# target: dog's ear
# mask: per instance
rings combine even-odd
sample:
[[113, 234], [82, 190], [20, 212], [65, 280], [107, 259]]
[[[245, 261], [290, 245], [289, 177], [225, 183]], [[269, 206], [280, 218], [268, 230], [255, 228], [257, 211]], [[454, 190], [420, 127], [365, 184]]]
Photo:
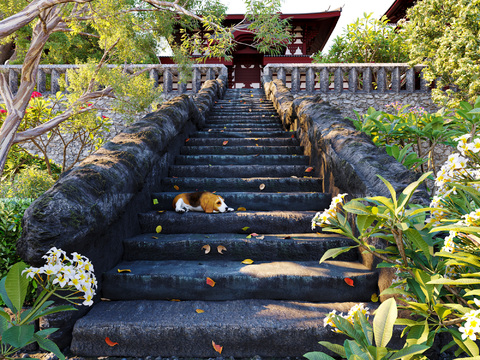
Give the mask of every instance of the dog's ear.
[[213, 213], [214, 208], [214, 204], [215, 200], [214, 197], [206, 195], [203, 195], [200, 202], [201, 203], [201, 207], [204, 209], [205, 213]]

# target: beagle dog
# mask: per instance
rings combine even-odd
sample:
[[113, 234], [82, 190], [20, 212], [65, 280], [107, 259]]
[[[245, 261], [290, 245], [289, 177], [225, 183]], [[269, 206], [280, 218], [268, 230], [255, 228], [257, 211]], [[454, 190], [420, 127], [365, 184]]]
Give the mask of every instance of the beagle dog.
[[196, 192], [194, 193], [183, 193], [176, 196], [173, 201], [173, 207], [177, 213], [184, 213], [188, 211], [196, 211], [200, 212], [203, 211], [206, 213], [216, 213], [231, 212], [235, 210], [227, 206], [223, 198], [210, 192]]

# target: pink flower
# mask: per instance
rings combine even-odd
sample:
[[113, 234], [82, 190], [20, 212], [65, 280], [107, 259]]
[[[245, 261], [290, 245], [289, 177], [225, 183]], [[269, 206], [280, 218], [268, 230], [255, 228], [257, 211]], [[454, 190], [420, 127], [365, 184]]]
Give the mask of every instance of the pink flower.
[[103, 115], [102, 116], [103, 119], [107, 119], [109, 118]]
[[0, 113], [7, 113], [7, 111], [3, 109], [0, 109]]
[[33, 91], [31, 95], [31, 98], [41, 97], [43, 96], [40, 92], [34, 91]]

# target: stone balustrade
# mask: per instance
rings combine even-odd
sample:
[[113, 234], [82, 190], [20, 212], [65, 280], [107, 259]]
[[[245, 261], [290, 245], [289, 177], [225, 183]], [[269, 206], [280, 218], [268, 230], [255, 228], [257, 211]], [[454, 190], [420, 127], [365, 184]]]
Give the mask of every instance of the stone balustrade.
[[340, 93], [344, 92], [359, 93], [415, 93], [419, 92], [426, 93], [430, 90], [421, 74], [422, 65], [413, 66], [403, 63], [332, 63], [328, 64], [268, 64], [264, 69], [264, 75], [268, 75], [281, 80], [294, 93], [304, 92], [311, 93], [318, 91], [322, 93]]
[[[215, 79], [222, 75], [228, 76], [227, 68], [223, 65], [207, 64], [201, 64], [193, 65], [193, 75], [188, 82], [180, 83], [180, 74], [178, 66], [169, 64], [165, 65], [159, 64], [135, 64], [126, 66], [126, 71], [132, 73], [147, 68], [150, 76], [155, 82], [155, 86], [163, 86], [164, 95], [177, 95], [189, 92], [193, 93], [197, 93], [200, 89], [205, 81]], [[40, 65], [37, 77], [37, 90], [41, 93], [55, 93], [61, 90], [59, 83], [60, 77], [65, 77], [68, 85], [67, 69], [77, 69], [80, 65]], [[22, 70], [22, 65], [0, 65], [0, 71], [8, 74], [8, 79], [10, 87], [15, 95], [18, 89], [20, 74]], [[109, 67], [114, 67], [118, 65], [106, 65]]]

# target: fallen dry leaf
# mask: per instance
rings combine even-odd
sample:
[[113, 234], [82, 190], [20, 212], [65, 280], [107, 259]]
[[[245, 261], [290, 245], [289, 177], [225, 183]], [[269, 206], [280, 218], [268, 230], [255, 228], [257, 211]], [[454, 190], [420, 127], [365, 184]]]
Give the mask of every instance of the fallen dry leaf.
[[223, 251], [227, 251], [226, 247], [222, 245], [218, 245], [220, 246], [217, 246], [217, 249], [218, 253], [223, 254]]
[[374, 302], [378, 302], [379, 300], [378, 295], [375, 293], [371, 295], [371, 301]]
[[260, 190], [264, 190], [265, 188], [265, 184], [261, 183], [263, 184], [260, 184], [259, 188]]
[[263, 235], [261, 236], [260, 236], [255, 237], [259, 240], [263, 240], [265, 236]]
[[126, 272], [130, 273], [132, 271], [129, 269], [117, 269], [117, 272], [120, 273]]
[[205, 311], [201, 309], [197, 309], [195, 310], [197, 314], [198, 313], [201, 314], [199, 313], [204, 313]]
[[221, 346], [217, 344], [213, 341], [212, 340], [212, 345], [215, 351], [219, 353], [220, 355], [222, 351], [223, 350], [223, 346]]
[[163, 229], [161, 225], [160, 225], [156, 227], [156, 233], [160, 233], [162, 230]]
[[154, 236], [152, 236], [152, 239], [158, 239], [158, 237]]
[[111, 341], [109, 337], [107, 337], [106, 336], [105, 341], [107, 344], [108, 345], [112, 347], [116, 345], [118, 345], [118, 343], [116, 342]]
[[245, 226], [247, 227], [243, 227], [242, 230], [245, 231], [249, 229], [251, 227]]
[[255, 262], [251, 259], [246, 259], [241, 262], [243, 264], [252, 264]]
[[247, 234], [246, 239], [251, 239], [252, 237], [252, 235], [248, 235]]
[[226, 141], [223, 141], [223, 146], [227, 145], [228, 143], [227, 139]]
[[158, 204], [158, 199], [153, 199], [153, 204], [156, 205]]
[[180, 189], [178, 185], [174, 185], [174, 189], [178, 191]]
[[313, 167], [309, 167], [304, 171], [307, 172], [312, 172], [313, 171]]
[[205, 250], [205, 254], [208, 254], [211, 250], [211, 249], [210, 245], [207, 244], [205, 245], [200, 249]]
[[187, 142], [191, 139], [189, 138], [188, 138], [184, 141]]
[[259, 235], [256, 233], [252, 233], [249, 235], [256, 237]]
[[348, 285], [353, 287], [354, 285], [354, 281], [350, 278], [344, 278], [344, 280], [347, 284]]
[[206, 282], [209, 286], [214, 287], [216, 283], [215, 282], [214, 280], [208, 277], [206, 278]]
[[164, 210], [160, 210], [156, 212], [160, 213], [164, 213], [166, 211]]
[[240, 207], [236, 210], [239, 211], [246, 211], [246, 208], [244, 207]]

